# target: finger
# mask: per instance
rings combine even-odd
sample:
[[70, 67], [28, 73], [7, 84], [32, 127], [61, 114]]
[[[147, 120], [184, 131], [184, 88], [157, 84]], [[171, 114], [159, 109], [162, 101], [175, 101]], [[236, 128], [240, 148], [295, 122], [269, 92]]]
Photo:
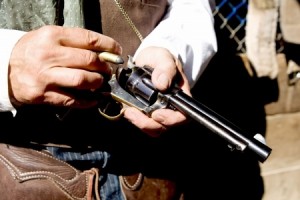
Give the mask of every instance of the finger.
[[172, 84], [172, 80], [176, 73], [176, 69], [174, 69], [171, 65], [167, 65], [166, 63], [165, 68], [158, 66], [153, 70], [152, 77], [151, 79], [156, 88], [162, 91], [164, 91], [168, 89]]
[[55, 51], [53, 51], [52, 55], [49, 55], [50, 58], [56, 58], [54, 59], [50, 59], [51, 65], [54, 66], [61, 66], [71, 68], [78, 68], [87, 70], [92, 71], [96, 71], [100, 73], [110, 74], [112, 73], [112, 69], [109, 64], [109, 63], [101, 61], [98, 55], [98, 53], [88, 50], [81, 49], [75, 48], [65, 47], [63, 48], [59, 48]]
[[62, 45], [67, 46], [78, 48], [82, 48], [91, 50], [96, 51], [105, 51], [120, 54], [122, 53], [122, 49], [120, 45], [120, 44], [110, 37], [88, 30], [80, 28], [62, 28], [57, 31], [60, 31], [59, 36], [59, 40]]
[[78, 108], [88, 108], [97, 105], [97, 99], [86, 98], [82, 98], [82, 96], [77, 96], [70, 92], [68, 92], [65, 90], [56, 88], [50, 91], [47, 91], [45, 94], [45, 103], [48, 103], [52, 105], [67, 107]]
[[129, 121], [140, 129], [147, 134], [152, 137], [157, 137], [161, 135], [162, 133], [166, 131], [166, 127], [165, 127], [160, 124], [142, 113], [137, 109], [133, 107], [127, 107], [129, 108], [124, 109], [124, 117]]
[[174, 58], [172, 59], [167, 59], [163, 62], [164, 66], [160, 63], [154, 68], [152, 75], [152, 81], [155, 86], [159, 89], [163, 91], [167, 89], [167, 88], [174, 87], [170, 84], [174, 83], [178, 86], [187, 94], [191, 96], [190, 89], [187, 78], [185, 74], [181, 63], [179, 59]]
[[158, 109], [153, 112], [151, 116], [152, 118], [153, 119], [159, 123], [167, 127], [169, 127], [175, 125], [183, 124], [186, 120], [187, 119], [185, 115], [184, 115], [178, 111], [174, 111], [169, 109]]
[[[161, 48], [154, 47], [150, 47], [141, 51], [138, 56], [137, 56], [135, 61], [137, 65], [144, 66], [142, 65], [147, 65], [154, 68], [151, 79], [153, 83], [156, 88], [162, 91], [164, 91], [170, 87], [172, 83], [172, 81], [175, 76], [177, 72], [176, 66], [175, 64], [175, 60], [173, 56], [168, 50]], [[157, 58], [158, 59], [153, 59], [153, 58]]]
[[152, 74], [152, 79], [151, 79], [153, 83], [159, 90], [163, 91], [167, 89], [172, 85], [173, 79], [176, 75], [177, 71], [175, 63], [173, 57], [172, 58], [169, 54], [167, 57], [163, 57], [161, 61], [154, 64], [155, 67]]
[[85, 90], [92, 90], [100, 88], [103, 84], [104, 78], [101, 74], [94, 72], [79, 69], [75, 69], [62, 67], [56, 67], [46, 70], [41, 76], [41, 80], [43, 80], [46, 84], [47, 85], [51, 86], [51, 85], [60, 87], [73, 88]]

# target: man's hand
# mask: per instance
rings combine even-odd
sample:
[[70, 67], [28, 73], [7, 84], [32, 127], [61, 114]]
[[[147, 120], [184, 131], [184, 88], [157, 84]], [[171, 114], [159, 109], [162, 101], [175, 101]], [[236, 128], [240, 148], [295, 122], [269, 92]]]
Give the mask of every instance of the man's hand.
[[[152, 73], [152, 81], [155, 87], [160, 90], [163, 91], [167, 89], [171, 86], [174, 81], [178, 84], [185, 93], [191, 95], [190, 90], [187, 79], [183, 71], [182, 66], [179, 60], [174, 58], [174, 56], [167, 50], [163, 48], [154, 47], [150, 47], [141, 51], [134, 61], [137, 66], [142, 66], [147, 65], [154, 68], [154, 70]], [[181, 112], [168, 109], [161, 109], [155, 110], [152, 114], [150, 118], [144, 114], [137, 109], [132, 107], [127, 107], [124, 112], [124, 117], [136, 126], [146, 133], [153, 137], [158, 136], [163, 132], [167, 130], [169, 127], [178, 125], [183, 123], [188, 119]]]
[[46, 26], [37, 30], [29, 32], [22, 37], [15, 46], [12, 52], [9, 65], [9, 90], [11, 100], [14, 106], [26, 104], [48, 104], [60, 106], [67, 106], [79, 108], [84, 108], [93, 106], [97, 104], [96, 99], [83, 98], [78, 91], [89, 92], [101, 87], [105, 76], [111, 76], [112, 70], [108, 63], [98, 57], [97, 52], [110, 52], [116, 54], [121, 54], [121, 46], [116, 41], [109, 37], [88, 30], [77, 28], [68, 28], [57, 26]]

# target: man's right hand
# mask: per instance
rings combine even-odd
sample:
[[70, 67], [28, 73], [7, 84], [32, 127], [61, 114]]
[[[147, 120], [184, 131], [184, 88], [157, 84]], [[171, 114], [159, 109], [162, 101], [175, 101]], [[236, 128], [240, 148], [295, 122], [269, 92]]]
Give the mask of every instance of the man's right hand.
[[92, 99], [85, 99], [70, 91], [91, 91], [101, 88], [104, 78], [104, 76], [111, 75], [112, 71], [108, 63], [98, 57], [97, 52], [108, 52], [120, 55], [122, 50], [118, 42], [109, 37], [87, 30], [79, 28], [68, 28], [57, 26], [45, 26], [41, 28], [27, 33], [18, 41], [12, 52], [9, 65], [9, 91], [11, 102], [16, 106], [26, 104], [47, 104], [80, 108], [86, 108], [96, 105], [97, 101]]

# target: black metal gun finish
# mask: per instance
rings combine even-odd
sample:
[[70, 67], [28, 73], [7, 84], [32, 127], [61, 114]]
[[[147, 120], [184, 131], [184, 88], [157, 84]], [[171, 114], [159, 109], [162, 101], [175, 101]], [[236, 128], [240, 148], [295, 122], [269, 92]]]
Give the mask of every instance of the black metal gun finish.
[[264, 162], [269, 156], [272, 150], [266, 145], [255, 138], [251, 138], [248, 133], [245, 132], [235, 125], [226, 119], [193, 98], [184, 93], [180, 88], [176, 87], [171, 88], [171, 91], [164, 93], [159, 92], [153, 85], [151, 81], [151, 77], [152, 69], [146, 66], [142, 67], [132, 66], [126, 69], [119, 68], [115, 77], [110, 80], [110, 84], [112, 89], [111, 94], [116, 100], [131, 106], [135, 106], [146, 114], [151, 114], [155, 109], [162, 108], [167, 108], [176, 109], [203, 125], [227, 141], [231, 149], [242, 151], [249, 150], [256, 154], [257, 157], [260, 162]]

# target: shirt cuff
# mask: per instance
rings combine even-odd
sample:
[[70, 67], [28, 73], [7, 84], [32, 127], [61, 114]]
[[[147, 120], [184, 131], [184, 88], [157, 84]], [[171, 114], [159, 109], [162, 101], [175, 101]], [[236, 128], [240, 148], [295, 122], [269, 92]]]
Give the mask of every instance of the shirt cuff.
[[0, 112], [5, 112], [9, 111], [13, 113], [14, 115], [16, 114], [16, 110], [13, 106], [10, 101], [8, 89], [8, 71], [10, 56], [13, 49], [15, 45], [18, 41], [26, 32], [15, 30], [0, 29]]

